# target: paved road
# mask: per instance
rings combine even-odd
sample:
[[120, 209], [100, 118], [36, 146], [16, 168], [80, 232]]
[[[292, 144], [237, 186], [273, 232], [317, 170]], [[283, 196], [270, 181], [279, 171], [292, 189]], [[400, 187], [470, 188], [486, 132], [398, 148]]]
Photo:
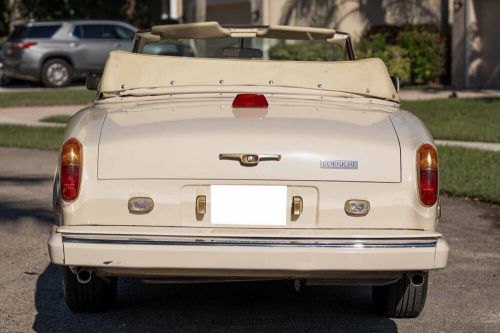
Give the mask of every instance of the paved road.
[[423, 313], [418, 319], [392, 320], [372, 314], [369, 287], [311, 287], [298, 294], [291, 291], [286, 284], [278, 282], [195, 285], [144, 285], [132, 279], [120, 280], [117, 309], [105, 314], [73, 314], [64, 305], [59, 268], [47, 264], [46, 242], [52, 222], [51, 211], [51, 179], [57, 153], [42, 151], [0, 148], [0, 332], [26, 332], [32, 330], [40, 332], [70, 331], [75, 332], [153, 331], [224, 332], [304, 332], [500, 332], [500, 206], [470, 202], [461, 199], [443, 198], [443, 216], [440, 227], [452, 245], [452, 252], [448, 268], [432, 274], [429, 297]]

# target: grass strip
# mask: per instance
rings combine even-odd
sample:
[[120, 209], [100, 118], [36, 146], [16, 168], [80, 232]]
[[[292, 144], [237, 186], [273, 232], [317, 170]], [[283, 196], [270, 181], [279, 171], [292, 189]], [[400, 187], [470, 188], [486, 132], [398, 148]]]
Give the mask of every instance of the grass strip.
[[0, 125], [0, 146], [9, 147], [31, 148], [36, 149], [53, 150], [57, 150], [62, 142], [64, 130], [64, 127], [35, 127], [19, 125]]
[[17, 92], [0, 93], [0, 107], [36, 106], [67, 105], [79, 105], [91, 103], [95, 98], [96, 92], [80, 89], [48, 89], [41, 91]]
[[500, 98], [477, 98], [465, 99], [443, 99], [420, 101], [402, 101], [402, 108], [413, 113], [421, 119], [427, 126], [435, 139], [472, 141], [495, 142], [500, 142]]
[[45, 117], [39, 120], [42, 122], [53, 123], [59, 123], [66, 124], [69, 120], [72, 117], [68, 115], [53, 115], [51, 116]]
[[440, 166], [440, 173], [441, 191], [452, 195], [469, 197], [496, 203], [500, 203], [500, 152], [487, 151], [456, 147], [451, 147], [439, 146], [438, 150]]

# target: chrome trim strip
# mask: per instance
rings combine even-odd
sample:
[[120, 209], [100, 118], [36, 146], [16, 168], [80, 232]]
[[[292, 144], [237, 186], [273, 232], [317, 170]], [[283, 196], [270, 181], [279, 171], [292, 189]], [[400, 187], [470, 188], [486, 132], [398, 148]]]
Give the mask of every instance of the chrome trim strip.
[[130, 238], [126, 239], [85, 238], [62, 236], [63, 243], [107, 244], [155, 245], [184, 246], [230, 246], [253, 247], [306, 247], [349, 248], [420, 248], [435, 247], [437, 243], [437, 239], [425, 239], [421, 240], [417, 239], [394, 239], [390, 242], [373, 239], [364, 240], [358, 239], [350, 241], [342, 240], [326, 240], [314, 242], [307, 241], [291, 240], [262, 241], [250, 240], [205, 240], [201, 239], [187, 240], [168, 240], [162, 239], [158, 240]]

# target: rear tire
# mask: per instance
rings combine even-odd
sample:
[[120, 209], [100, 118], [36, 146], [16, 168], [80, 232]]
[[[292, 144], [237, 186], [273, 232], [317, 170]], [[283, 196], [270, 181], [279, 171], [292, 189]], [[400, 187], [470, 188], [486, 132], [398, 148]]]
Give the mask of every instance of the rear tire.
[[91, 280], [87, 283], [83, 284], [78, 281], [76, 275], [71, 271], [69, 267], [64, 267], [64, 277], [63, 281], [64, 289], [64, 296], [65, 302], [70, 309], [75, 312], [101, 312], [106, 311], [112, 308], [116, 300], [117, 294], [117, 281], [116, 277], [105, 278], [107, 281], [93, 274]]
[[374, 286], [372, 290], [373, 300], [375, 308], [379, 313], [388, 317], [399, 318], [416, 318], [421, 312], [425, 304], [428, 286], [428, 272], [421, 272], [420, 275], [412, 273], [405, 274], [401, 279], [394, 283], [382, 286]]
[[62, 59], [58, 58], [54, 58], [46, 61], [42, 67], [41, 80], [45, 87], [65, 87], [70, 85], [72, 81], [73, 69], [71, 65], [66, 61]]

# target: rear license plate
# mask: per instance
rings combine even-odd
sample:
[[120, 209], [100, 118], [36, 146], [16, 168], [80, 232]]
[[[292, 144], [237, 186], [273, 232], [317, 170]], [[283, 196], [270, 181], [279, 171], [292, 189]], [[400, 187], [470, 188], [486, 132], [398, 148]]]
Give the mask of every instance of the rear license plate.
[[211, 185], [211, 223], [222, 225], [286, 225], [287, 190], [287, 186], [270, 186], [260, 185], [256, 186], [236, 185]]

